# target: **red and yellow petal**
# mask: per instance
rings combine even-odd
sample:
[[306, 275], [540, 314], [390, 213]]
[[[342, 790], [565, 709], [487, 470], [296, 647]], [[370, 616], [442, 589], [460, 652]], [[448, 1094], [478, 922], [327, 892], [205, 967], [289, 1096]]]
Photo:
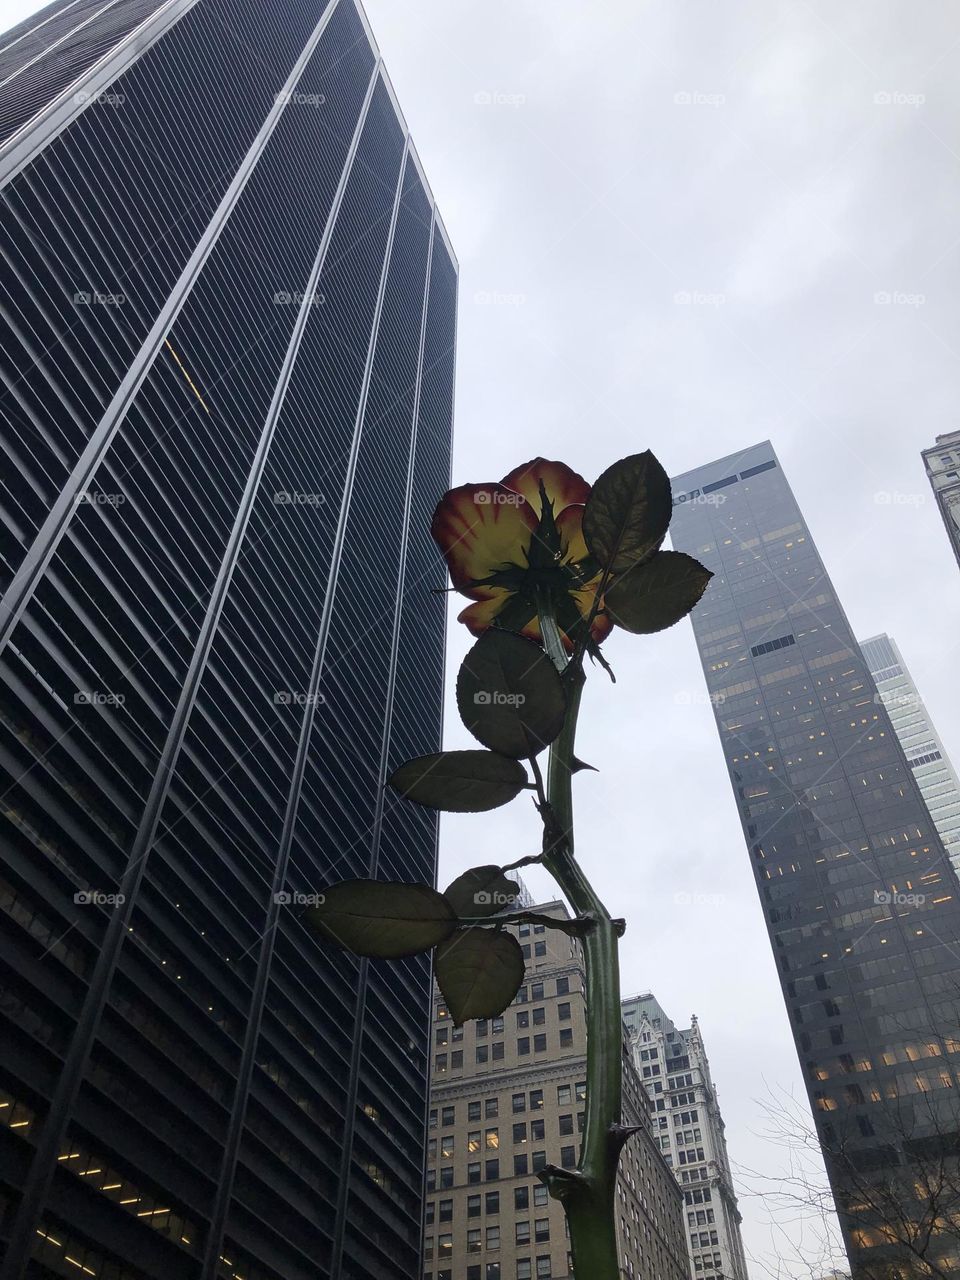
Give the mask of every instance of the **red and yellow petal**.
[[[497, 614], [506, 602], [511, 593], [502, 588], [484, 588], [483, 598], [475, 601], [462, 610], [457, 620], [466, 625], [471, 634], [480, 635], [491, 626]], [[475, 594], [479, 595], [481, 591], [477, 590]]]
[[[503, 588], [489, 587], [476, 590], [476, 594], [484, 597], [465, 607], [458, 616], [458, 621], [464, 623], [472, 634], [479, 636], [490, 627], [513, 593]], [[539, 625], [534, 617], [519, 633], [530, 638], [539, 640]]]
[[520, 493], [532, 507], [538, 519], [541, 513], [539, 486], [541, 479], [556, 513], [569, 506], [585, 504], [590, 493], [590, 486], [580, 475], [562, 463], [538, 457], [512, 470], [501, 482], [502, 486]]
[[556, 515], [556, 523], [560, 536], [564, 561], [577, 563], [585, 559], [589, 553], [582, 533], [582, 521], [584, 506], [579, 504], [566, 507]]
[[[591, 585], [583, 590], [572, 592], [571, 595], [577, 606], [582, 618], [586, 619], [592, 606], [597, 584], [595, 580]], [[596, 643], [600, 643], [608, 636], [614, 625], [608, 614], [598, 613], [591, 625], [590, 632], [592, 638]]]
[[537, 515], [521, 494], [502, 485], [492, 484], [467, 484], [449, 491], [437, 506], [430, 530], [446, 559], [454, 588], [481, 601], [481, 589], [468, 587], [471, 582], [484, 579], [497, 569], [509, 564], [526, 565], [525, 552], [538, 521]]

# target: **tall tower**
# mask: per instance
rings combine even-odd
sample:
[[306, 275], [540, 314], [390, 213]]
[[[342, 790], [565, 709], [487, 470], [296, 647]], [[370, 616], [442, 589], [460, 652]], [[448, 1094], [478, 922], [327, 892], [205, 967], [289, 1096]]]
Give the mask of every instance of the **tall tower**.
[[955, 869], [960, 871], [960, 783], [919, 691], [906, 667], [896, 641], [884, 634], [859, 642], [878, 690], [878, 698], [883, 702], [937, 830]]
[[0, 771], [0, 968], [3, 1275], [278, 1280], [418, 1276], [430, 997], [430, 967], [423, 957], [380, 968], [320, 948], [300, 922], [304, 903], [326, 882], [353, 876], [432, 880], [435, 863], [435, 818], [384, 796], [383, 779], [400, 760], [440, 746], [444, 631], [443, 566], [429, 539], [429, 515], [449, 480], [457, 279], [455, 259], [364, 16], [352, 0], [122, 0], [102, 5], [56, 3], [0, 40], [0, 119], [9, 135], [0, 155], [5, 253], [1, 439], [17, 475], [0, 489]]
[[628, 1032], [633, 1062], [651, 1101], [650, 1118], [653, 1138], [679, 1183], [684, 1196], [691, 1280], [747, 1280], [747, 1268], [740, 1228], [742, 1217], [738, 1208], [726, 1143], [724, 1123], [697, 1019], [693, 1016], [689, 1029], [677, 1027], [650, 992], [623, 1000], [623, 1019]]
[[[917, 1159], [956, 1148], [960, 977], [960, 888], [900, 743], [780, 465], [768, 441], [686, 473], [674, 481], [673, 545], [699, 557], [716, 574], [692, 620], [801, 1064], [855, 1273], [859, 1263], [903, 1260], [901, 1246], [886, 1246], [875, 1196], [864, 1196], [864, 1184], [893, 1193], [900, 1217], [921, 1216], [928, 1207], [917, 1191]], [[947, 1268], [958, 1265], [955, 1242], [934, 1235]]]
[[922, 452], [925, 468], [956, 559], [960, 566], [960, 430], [937, 436], [935, 444]]

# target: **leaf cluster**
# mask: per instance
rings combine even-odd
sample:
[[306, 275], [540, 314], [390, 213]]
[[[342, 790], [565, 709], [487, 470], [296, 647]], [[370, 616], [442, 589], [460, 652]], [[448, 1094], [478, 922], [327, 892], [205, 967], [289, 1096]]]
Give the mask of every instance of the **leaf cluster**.
[[[511, 1002], [524, 977], [522, 948], [495, 917], [516, 900], [519, 887], [496, 866], [486, 865], [468, 870], [441, 893], [425, 885], [353, 879], [327, 888], [320, 903], [306, 911], [305, 920], [326, 941], [370, 958], [399, 959], [434, 949], [434, 973], [455, 1022], [498, 1014]], [[387, 782], [402, 798], [430, 808], [459, 813], [490, 811], [535, 788], [523, 762], [528, 762], [539, 784], [536, 757], [560, 735], [567, 713], [567, 677], [584, 658], [578, 649], [563, 676], [539, 643], [498, 625], [485, 632], [466, 655], [457, 678], [457, 705], [462, 720], [482, 749], [440, 751], [404, 762]], [[590, 570], [598, 584], [590, 616], [580, 634], [586, 638], [592, 618], [603, 611], [626, 630], [637, 634], [661, 631], [688, 614], [700, 598], [712, 574], [689, 555], [660, 550], [673, 512], [669, 477], [649, 450], [614, 463], [595, 482], [583, 513], [582, 528]], [[582, 644], [597, 656], [595, 646], [585, 638]]]

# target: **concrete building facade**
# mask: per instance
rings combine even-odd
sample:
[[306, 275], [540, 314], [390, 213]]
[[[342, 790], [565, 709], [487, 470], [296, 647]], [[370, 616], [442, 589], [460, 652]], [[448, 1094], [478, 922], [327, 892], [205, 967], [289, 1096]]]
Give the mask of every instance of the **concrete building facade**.
[[927, 474], [956, 559], [960, 566], [960, 430], [937, 436], [935, 444], [922, 453]]
[[[423, 1278], [427, 1280], [565, 1280], [573, 1275], [563, 1210], [536, 1175], [547, 1163], [573, 1168], [577, 1162], [586, 1094], [586, 1034], [583, 961], [577, 941], [541, 925], [513, 927], [528, 959], [527, 978], [514, 1001], [501, 1017], [455, 1027], [440, 996], [434, 1004], [432, 1082], [429, 1116]], [[663, 1157], [645, 1130], [629, 1140], [621, 1157], [618, 1196], [618, 1228], [623, 1276], [631, 1280], [684, 1280], [687, 1275], [682, 1195]], [[624, 1045], [624, 1123], [645, 1125], [649, 1101]], [[567, 919], [565, 906], [555, 901], [535, 910]]]
[[689, 1029], [678, 1028], [650, 992], [624, 999], [623, 1014], [634, 1064], [651, 1102], [650, 1119], [652, 1137], [674, 1174], [684, 1196], [687, 1246], [692, 1280], [747, 1280], [747, 1268], [740, 1228], [741, 1221], [726, 1147], [725, 1128], [697, 1019], [693, 1016]]

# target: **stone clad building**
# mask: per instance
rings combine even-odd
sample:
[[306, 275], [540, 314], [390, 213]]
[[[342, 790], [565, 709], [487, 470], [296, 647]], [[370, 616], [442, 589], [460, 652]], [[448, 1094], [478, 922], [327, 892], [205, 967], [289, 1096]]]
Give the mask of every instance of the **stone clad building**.
[[677, 1028], [652, 994], [646, 993], [623, 1000], [623, 1012], [634, 1062], [651, 1102], [650, 1119], [653, 1138], [676, 1177], [683, 1194], [691, 1280], [747, 1280], [747, 1266], [740, 1231], [740, 1216], [727, 1152], [724, 1125], [700, 1030], [695, 1016], [688, 1029]]
[[[423, 1280], [560, 1280], [573, 1276], [563, 1211], [536, 1176], [544, 1165], [576, 1166], [586, 1093], [586, 1038], [583, 963], [577, 941], [540, 925], [514, 927], [527, 956], [527, 976], [518, 996], [502, 1017], [454, 1027], [440, 996], [435, 997], [424, 1241]], [[646, 1131], [630, 1139], [621, 1158], [618, 1209], [622, 1273], [629, 1280], [685, 1280], [687, 1272], [682, 1196], [663, 1157]], [[624, 1123], [644, 1123], [648, 1100], [625, 1046]], [[566, 907], [554, 901], [536, 911], [567, 918]]]

